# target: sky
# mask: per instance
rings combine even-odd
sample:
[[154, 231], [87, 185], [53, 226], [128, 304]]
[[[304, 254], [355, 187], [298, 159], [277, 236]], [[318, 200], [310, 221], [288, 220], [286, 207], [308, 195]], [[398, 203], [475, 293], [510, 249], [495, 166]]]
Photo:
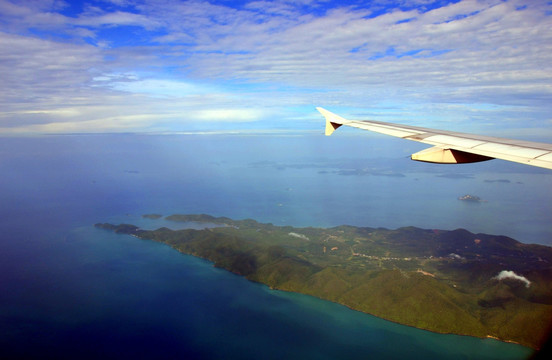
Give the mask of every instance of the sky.
[[552, 137], [552, 5], [550, 1], [448, 0], [300, 1], [104, 0], [86, 1], [31, 0], [0, 0], [0, 135], [88, 133], [323, 133], [324, 121], [314, 108], [319, 105], [348, 118], [389, 121], [435, 128], [544, 141]]

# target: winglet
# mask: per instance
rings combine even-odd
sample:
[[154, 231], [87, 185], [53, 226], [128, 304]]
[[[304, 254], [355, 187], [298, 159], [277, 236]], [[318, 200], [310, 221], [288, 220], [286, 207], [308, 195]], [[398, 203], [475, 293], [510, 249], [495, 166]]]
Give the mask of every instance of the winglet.
[[325, 117], [326, 121], [325, 135], [330, 136], [333, 132], [347, 121], [347, 120], [323, 108], [319, 107], [315, 108]]

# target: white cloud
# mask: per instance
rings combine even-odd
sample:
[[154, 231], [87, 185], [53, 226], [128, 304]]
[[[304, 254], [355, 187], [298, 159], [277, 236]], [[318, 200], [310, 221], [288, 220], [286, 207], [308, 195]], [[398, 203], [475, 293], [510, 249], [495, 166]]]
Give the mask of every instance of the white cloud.
[[86, 14], [71, 22], [79, 26], [97, 27], [102, 26], [128, 26], [130, 25], [143, 27], [148, 30], [154, 29], [160, 26], [160, 23], [143, 15], [119, 11], [108, 13], [103, 12], [99, 13]]
[[32, 108], [38, 103], [44, 102], [52, 106], [62, 101], [72, 102], [78, 100], [91, 77], [90, 69], [103, 67], [101, 54], [91, 46], [69, 44], [23, 36], [8, 34], [0, 32], [0, 72], [2, 80], [0, 87], [0, 103], [4, 112], [17, 107]]
[[[29, 1], [15, 2], [0, 0], [0, 62], [2, 119], [4, 127], [23, 126], [51, 121], [55, 112], [64, 113], [65, 109], [82, 107], [81, 113], [91, 114], [96, 106], [103, 118], [116, 119], [122, 113], [141, 114], [130, 106], [139, 94], [142, 108], [160, 112], [161, 117], [172, 112], [163, 110], [167, 98], [178, 99], [196, 115], [198, 121], [205, 121], [204, 113], [220, 118], [259, 116], [260, 121], [271, 121], [267, 113], [292, 115], [287, 109], [323, 106], [370, 110], [382, 120], [411, 121], [427, 126], [459, 126], [458, 130], [473, 131], [500, 126], [500, 130], [549, 127], [552, 98], [552, 30], [549, 6], [540, 2], [528, 4], [518, 1], [463, 1], [429, 11], [395, 10], [373, 17], [372, 8], [341, 7], [324, 9], [323, 3], [307, 1], [300, 4], [288, 1], [251, 2], [237, 9], [202, 1], [146, 0], [138, 3], [121, 0], [105, 1], [108, 7], [90, 7], [70, 18], [58, 12], [62, 3]], [[128, 25], [142, 28], [140, 46], [118, 46], [117, 41], [102, 33], [102, 29]], [[144, 130], [144, 122], [121, 122], [130, 130]], [[294, 128], [297, 115], [276, 118]], [[409, 9], [424, 5], [423, 1], [409, 4]], [[44, 36], [36, 36], [29, 28], [44, 32]], [[91, 121], [91, 115], [73, 121]], [[85, 43], [93, 38], [96, 46]], [[304, 12], [318, 7], [316, 12]]]
[[64, 8], [66, 4], [63, 1], [49, 0], [42, 1], [38, 0], [25, 0], [14, 2], [6, 0], [0, 0], [0, 18], [4, 23], [6, 28], [11, 32], [15, 32], [20, 31], [25, 32], [29, 29], [41, 28], [44, 29], [62, 29], [66, 22], [66, 17], [56, 12]]
[[526, 278], [522, 276], [518, 275], [514, 272], [513, 271], [503, 270], [498, 275], [493, 278], [499, 281], [506, 279], [511, 279], [523, 282], [527, 288], [530, 286], [531, 282]]
[[229, 109], [220, 108], [216, 109], [209, 109], [199, 110], [186, 115], [199, 120], [210, 121], [231, 121], [235, 122], [248, 121], [253, 121], [257, 120], [263, 116], [263, 112], [257, 109], [244, 109], [240, 108], [236, 109]]
[[185, 97], [191, 95], [198, 95], [202, 94], [215, 93], [218, 91], [215, 87], [202, 84], [182, 81], [177, 81], [165, 79], [141, 79], [138, 77], [133, 76], [131, 77], [127, 76], [121, 81], [117, 81], [116, 77], [113, 77], [108, 75], [104, 75], [95, 79], [97, 81], [105, 81], [107, 86], [113, 89], [126, 92], [133, 93], [148, 94], [153, 96], [166, 97]]

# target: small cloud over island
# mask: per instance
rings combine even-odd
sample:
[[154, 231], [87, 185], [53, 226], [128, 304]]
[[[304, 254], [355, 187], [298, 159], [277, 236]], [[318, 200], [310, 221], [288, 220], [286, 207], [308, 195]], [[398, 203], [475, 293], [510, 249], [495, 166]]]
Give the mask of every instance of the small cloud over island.
[[528, 279], [523, 276], [519, 275], [512, 271], [504, 270], [503, 270], [496, 276], [492, 278], [499, 281], [506, 279], [511, 279], [520, 281], [524, 283], [527, 288], [529, 287], [531, 283]]

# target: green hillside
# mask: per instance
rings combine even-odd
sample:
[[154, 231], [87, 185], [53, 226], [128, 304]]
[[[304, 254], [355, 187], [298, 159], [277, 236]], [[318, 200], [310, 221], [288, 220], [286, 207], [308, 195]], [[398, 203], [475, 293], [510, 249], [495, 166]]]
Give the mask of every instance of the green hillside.
[[[250, 219], [237, 221], [227, 218], [217, 218], [207, 215], [173, 215], [166, 218], [173, 221], [209, 223], [221, 226], [202, 230], [172, 230], [165, 228], [152, 231], [141, 230], [133, 225], [95, 224], [100, 228], [168, 244], [181, 252], [210, 260], [217, 266], [277, 289], [302, 293], [340, 303], [354, 309], [399, 323], [433, 331], [484, 337], [489, 336], [535, 348], [539, 347], [546, 335], [552, 319], [552, 248], [540, 245], [526, 245], [508, 237], [471, 233], [462, 229], [450, 231], [430, 230], [408, 227], [395, 230], [341, 226], [329, 229], [281, 227], [270, 224], [262, 224]], [[502, 271], [505, 278], [496, 278]]]

